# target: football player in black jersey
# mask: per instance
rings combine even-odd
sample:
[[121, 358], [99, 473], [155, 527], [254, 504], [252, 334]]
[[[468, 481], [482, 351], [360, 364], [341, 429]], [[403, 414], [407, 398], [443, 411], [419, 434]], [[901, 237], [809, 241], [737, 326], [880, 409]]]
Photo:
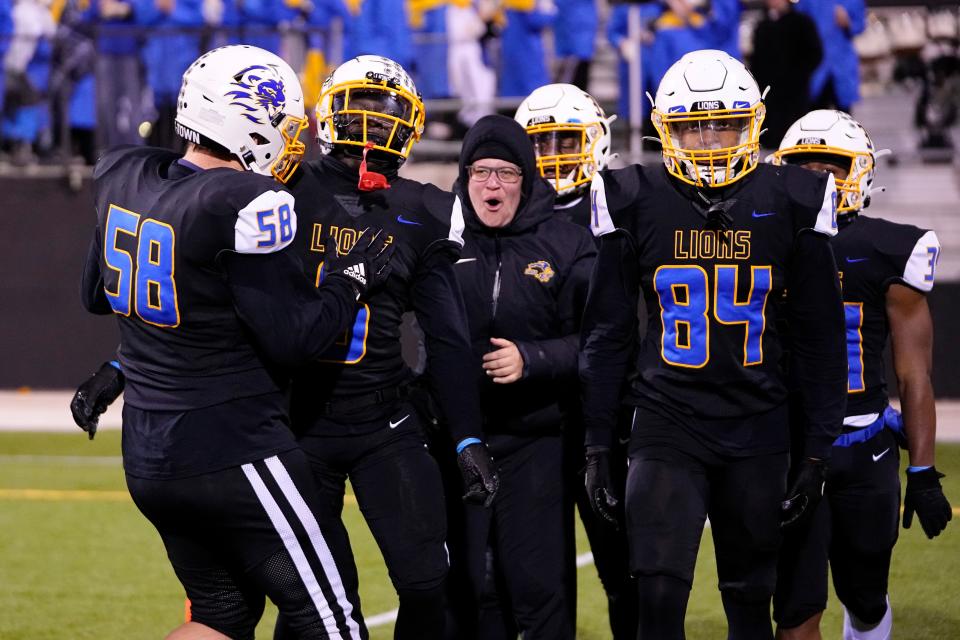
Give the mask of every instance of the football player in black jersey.
[[168, 638], [252, 638], [268, 595], [290, 621], [299, 638], [367, 638], [357, 596], [357, 578], [343, 525], [321, 508], [306, 456], [299, 450], [290, 430], [282, 376], [268, 362], [290, 365], [321, 356], [352, 321], [356, 300], [384, 278], [385, 254], [370, 242], [332, 264], [323, 288], [315, 288], [283, 249], [295, 239], [298, 219], [293, 196], [281, 185], [297, 167], [305, 147], [297, 138], [306, 124], [301, 87], [293, 70], [275, 54], [250, 46], [230, 46], [204, 54], [185, 71], [176, 118], [177, 132], [190, 143], [184, 157], [165, 150], [138, 147], [113, 150], [102, 157], [94, 170], [97, 227], [83, 276], [82, 303], [93, 313], [117, 315], [120, 327], [119, 368], [107, 364], [76, 394], [72, 406], [76, 420], [93, 435], [98, 415], [126, 381], [122, 448], [127, 485], [135, 503], [161, 534], [170, 561], [192, 604], [192, 620], [175, 630]]
[[[588, 93], [573, 85], [560, 83], [542, 86], [531, 93], [519, 106], [514, 119], [525, 128], [533, 143], [538, 171], [557, 191], [554, 214], [564, 220], [589, 228], [591, 213], [589, 190], [593, 175], [607, 168], [612, 157], [610, 127], [616, 116], [607, 117], [595, 99]], [[597, 517], [590, 507], [582, 476], [584, 467], [582, 419], [569, 419], [563, 428], [569, 446], [565, 446], [571, 493], [589, 540], [595, 566], [607, 597], [609, 618], [614, 640], [631, 640], [636, 637], [637, 607], [634, 582], [627, 566], [627, 542], [623, 528], [611, 527]], [[611, 451], [618, 491], [621, 495], [626, 472], [626, 451], [623, 435], [618, 434]], [[568, 605], [574, 618], [576, 614], [576, 566], [569, 568]], [[580, 416], [580, 407], [577, 401], [569, 414]]]
[[[498, 482], [481, 437], [480, 412], [475, 387], [464, 382], [475, 375], [463, 303], [453, 270], [462, 245], [463, 220], [460, 202], [450, 193], [396, 175], [422, 131], [425, 109], [411, 78], [399, 64], [379, 56], [359, 56], [340, 65], [324, 83], [317, 107], [318, 137], [324, 156], [304, 165], [289, 185], [298, 202], [302, 232], [293, 243], [311, 278], [322, 281], [330, 255], [362, 240], [370, 227], [382, 227], [394, 251], [391, 276], [384, 287], [358, 304], [352, 328], [330, 349], [323, 364], [296, 372], [292, 400], [293, 425], [301, 447], [307, 452], [325, 505], [334, 515], [342, 511], [346, 479], [350, 479], [358, 504], [381, 550], [400, 601], [395, 638], [442, 638], [444, 622], [444, 582], [448, 569], [443, 485], [436, 463], [425, 447], [422, 419], [406, 397], [412, 375], [401, 355], [400, 332], [403, 312], [414, 311], [424, 335], [432, 385], [441, 413], [453, 436], [470, 501], [490, 503]], [[278, 621], [278, 637], [283, 637], [284, 619]]]
[[[584, 317], [581, 360], [586, 438], [588, 492], [599, 515], [614, 520], [619, 499], [611, 485], [608, 455], [621, 402], [633, 411], [625, 505], [631, 571], [637, 576], [640, 639], [666, 640], [684, 637], [684, 617], [705, 518], [709, 515], [716, 553], [720, 589], [731, 638], [773, 638], [769, 612], [781, 526], [804, 519], [821, 496], [824, 464], [842, 422], [846, 374], [842, 300], [828, 237], [836, 233], [834, 178], [793, 167], [758, 166], [758, 140], [764, 108], [756, 82], [742, 64], [722, 51], [706, 50], [688, 53], [669, 69], [658, 88], [652, 118], [661, 138], [663, 166], [649, 168], [637, 165], [598, 174], [591, 184], [592, 226], [601, 246]], [[781, 341], [776, 324], [781, 313], [791, 321], [791, 382], [801, 395], [804, 423], [802, 461], [788, 485], [788, 382], [781, 368]], [[648, 312], [647, 331], [633, 366], [629, 361], [636, 338], [638, 296], [643, 294]], [[785, 289], [791, 291], [785, 306], [778, 303]]]
[[[931, 378], [933, 328], [926, 295], [933, 287], [940, 246], [935, 232], [859, 214], [869, 204], [878, 153], [864, 128], [846, 113], [830, 110], [813, 110], [790, 127], [773, 161], [831, 173], [837, 183], [839, 232], [831, 241], [838, 264], [845, 310], [848, 366], [846, 415], [842, 434], [834, 441], [823, 500], [808, 530], [787, 534], [781, 557], [774, 611], [779, 638], [795, 640], [820, 639], [819, 622], [827, 601], [827, 566], [829, 561], [836, 592], [844, 607], [844, 640], [885, 640], [891, 637], [892, 617], [887, 591], [891, 554], [898, 535], [900, 496], [898, 441], [910, 451], [903, 525], [909, 529], [915, 513], [929, 539], [939, 535], [953, 515], [943, 492], [934, 462], [936, 415]], [[892, 339], [893, 357], [903, 415], [888, 406], [883, 356], [888, 337]]]

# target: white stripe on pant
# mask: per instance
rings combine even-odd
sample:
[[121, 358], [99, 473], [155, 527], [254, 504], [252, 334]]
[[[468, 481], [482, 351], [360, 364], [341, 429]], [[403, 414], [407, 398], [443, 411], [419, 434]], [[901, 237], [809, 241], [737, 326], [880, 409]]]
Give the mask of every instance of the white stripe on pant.
[[[342, 639], [336, 620], [293, 529], [254, 466], [249, 463], [241, 466], [244, 472], [291, 557], [300, 576], [310, 596], [320, 615], [330, 639]], [[352, 618], [352, 606], [345, 594], [341, 578], [316, 520], [278, 458], [274, 456], [264, 460], [268, 468], [307, 532], [314, 550], [319, 557], [321, 564], [339, 605], [343, 609], [352, 640], [360, 640], [358, 624]]]

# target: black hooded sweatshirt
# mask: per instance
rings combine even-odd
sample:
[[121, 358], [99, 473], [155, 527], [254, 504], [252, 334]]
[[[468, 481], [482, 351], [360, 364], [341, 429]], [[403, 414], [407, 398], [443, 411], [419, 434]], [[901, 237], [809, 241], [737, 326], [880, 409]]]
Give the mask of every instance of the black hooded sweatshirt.
[[[461, 198], [465, 223], [464, 248], [455, 269], [466, 306], [475, 367], [480, 387], [485, 433], [543, 434], [558, 433], [562, 422], [561, 404], [576, 394], [580, 322], [596, 252], [591, 235], [585, 228], [560, 219], [554, 213], [555, 190], [537, 173], [533, 148], [523, 128], [511, 119], [501, 116], [488, 116], [475, 123], [464, 139], [455, 191]], [[482, 225], [469, 199], [467, 167], [475, 160], [490, 156], [474, 155], [479, 148], [488, 148], [491, 141], [500, 144], [522, 170], [522, 196], [516, 215], [508, 226], [494, 229]], [[512, 384], [495, 384], [482, 370], [482, 356], [495, 349], [489, 341], [492, 336], [515, 342], [524, 360], [523, 378]]]

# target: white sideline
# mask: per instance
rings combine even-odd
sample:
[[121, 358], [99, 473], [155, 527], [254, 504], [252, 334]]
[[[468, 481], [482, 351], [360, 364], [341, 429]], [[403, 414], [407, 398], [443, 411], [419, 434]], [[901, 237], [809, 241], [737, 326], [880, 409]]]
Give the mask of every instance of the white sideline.
[[[0, 431], [34, 431], [69, 432], [79, 430], [74, 424], [69, 409], [69, 404], [73, 391], [21, 390], [0, 390]], [[937, 400], [938, 428], [938, 441], [951, 442], [960, 442], [960, 400]], [[120, 429], [121, 424], [122, 400], [118, 399], [100, 419], [100, 430]]]

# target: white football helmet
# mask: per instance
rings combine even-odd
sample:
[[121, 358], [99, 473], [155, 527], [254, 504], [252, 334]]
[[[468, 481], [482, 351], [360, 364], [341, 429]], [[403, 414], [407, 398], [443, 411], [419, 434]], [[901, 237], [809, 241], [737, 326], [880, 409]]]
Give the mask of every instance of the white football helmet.
[[606, 117], [601, 107], [590, 94], [573, 85], [557, 83], [538, 87], [520, 104], [514, 119], [523, 126], [533, 142], [540, 174], [549, 181], [560, 195], [581, 192], [587, 188], [593, 175], [608, 166], [611, 156], [611, 140], [610, 125], [617, 116]]
[[802, 164], [815, 161], [827, 162], [846, 168], [848, 173], [845, 179], [835, 178], [838, 197], [837, 213], [854, 213], [868, 205], [875, 171], [876, 158], [883, 153], [876, 150], [868, 134], [861, 124], [845, 112], [834, 110], [814, 110], [803, 116], [788, 129], [777, 151], [772, 156], [773, 164]]
[[412, 79], [400, 64], [388, 58], [374, 55], [362, 55], [342, 63], [325, 81], [316, 107], [317, 132], [318, 141], [324, 154], [330, 153], [336, 144], [354, 147], [358, 153], [370, 143], [370, 148], [387, 154], [401, 164], [406, 160], [413, 145], [420, 139], [424, 127], [425, 111], [421, 97]]
[[669, 173], [684, 182], [699, 187], [721, 187], [734, 183], [755, 169], [759, 159], [759, 136], [765, 112], [761, 93], [755, 80], [743, 64], [720, 50], [700, 50], [686, 54], [667, 71], [660, 83], [651, 117], [662, 144], [663, 161]]
[[232, 45], [215, 49], [202, 55], [185, 71], [177, 103], [176, 130], [181, 137], [196, 144], [223, 148], [236, 157], [246, 169], [265, 175], [271, 175], [281, 182], [286, 182], [299, 164], [306, 147], [298, 138], [302, 130], [308, 126], [301, 87], [297, 76], [286, 62], [271, 52], [250, 45]]

